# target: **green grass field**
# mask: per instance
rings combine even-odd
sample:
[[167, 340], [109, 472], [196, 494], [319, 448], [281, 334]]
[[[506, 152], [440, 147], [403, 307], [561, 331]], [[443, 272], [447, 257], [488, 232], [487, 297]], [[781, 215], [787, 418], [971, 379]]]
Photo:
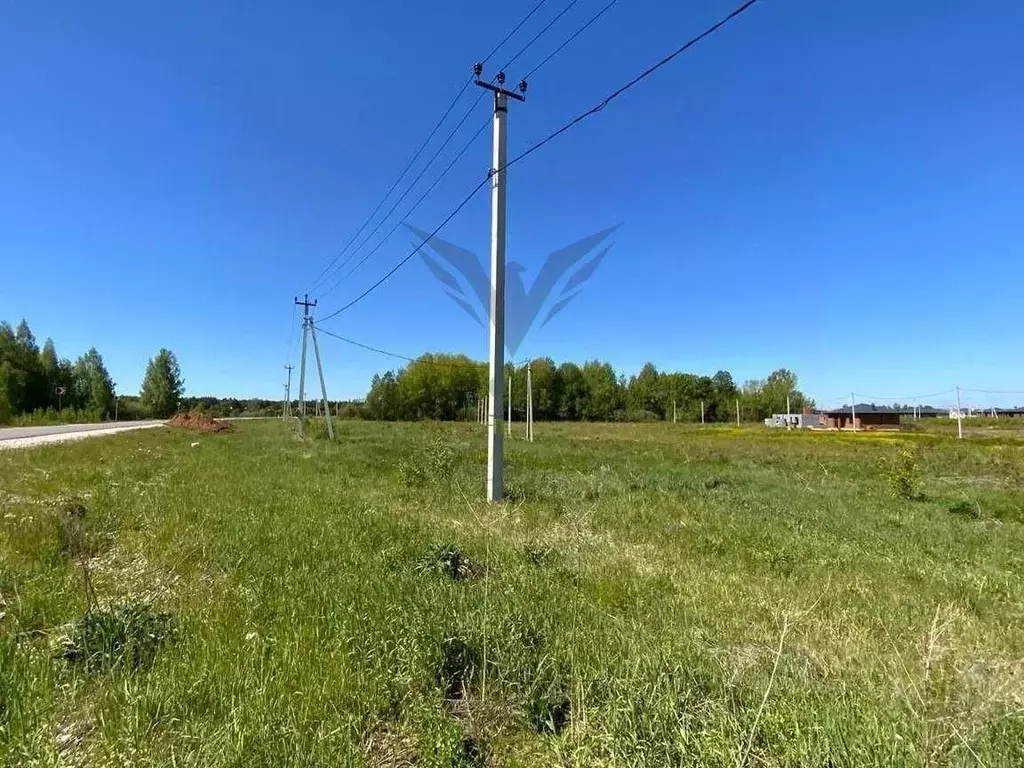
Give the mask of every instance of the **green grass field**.
[[1024, 434], [994, 430], [961, 442], [946, 434], [814, 434], [655, 425], [537, 425], [538, 442], [508, 442], [509, 502], [483, 504], [485, 433], [475, 425], [341, 423], [338, 442], [295, 440], [283, 421], [255, 421], [215, 436], [156, 429], [0, 455], [0, 764], [14, 766], [815, 766], [1024, 766]]

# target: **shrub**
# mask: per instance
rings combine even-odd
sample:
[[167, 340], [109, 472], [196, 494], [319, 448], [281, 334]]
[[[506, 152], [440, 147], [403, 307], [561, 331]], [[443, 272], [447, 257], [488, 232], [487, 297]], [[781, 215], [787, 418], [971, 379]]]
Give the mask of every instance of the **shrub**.
[[950, 505], [948, 510], [951, 514], [968, 519], [976, 520], [981, 518], [980, 506], [967, 500], [961, 500]]
[[69, 557], [74, 558], [91, 555], [86, 535], [84, 521], [86, 510], [81, 504], [75, 503], [68, 505], [59, 511], [56, 520], [56, 535], [60, 552]]
[[429, 461], [432, 472], [437, 479], [442, 479], [449, 480], [453, 473], [455, 462], [455, 455], [451, 446], [443, 435], [438, 435], [432, 443], [429, 453]]
[[91, 609], [72, 628], [61, 655], [67, 661], [84, 666], [89, 672], [103, 672], [113, 670], [133, 671], [149, 667], [162, 647], [178, 637], [178, 625], [174, 616], [166, 612], [157, 612], [146, 603], [131, 603], [102, 609]]
[[397, 464], [398, 472], [403, 484], [412, 487], [421, 487], [425, 485], [427, 481], [427, 472], [420, 462], [413, 458], [401, 458]]
[[400, 476], [404, 484], [414, 487], [422, 487], [431, 482], [451, 482], [456, 464], [456, 453], [444, 435], [439, 433], [428, 447], [418, 449], [410, 456], [401, 458], [397, 465]]
[[914, 451], [907, 449], [900, 449], [890, 462], [886, 474], [890, 492], [897, 498], [907, 500], [913, 500], [921, 497], [918, 489], [920, 472], [918, 465], [917, 457]]

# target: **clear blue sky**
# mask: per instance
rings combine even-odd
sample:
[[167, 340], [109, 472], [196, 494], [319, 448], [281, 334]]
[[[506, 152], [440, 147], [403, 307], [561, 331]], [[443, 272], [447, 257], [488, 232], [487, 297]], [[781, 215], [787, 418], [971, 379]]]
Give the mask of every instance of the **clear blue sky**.
[[[548, 251], [620, 222], [614, 248], [576, 303], [522, 347], [520, 356], [607, 360], [629, 373], [649, 359], [662, 368], [712, 373], [725, 367], [740, 381], [786, 365], [821, 403], [853, 390], [887, 397], [966, 387], [1024, 390], [1020, 335], [1024, 308], [1024, 55], [1024, 4], [1008, 1], [763, 0], [747, 14], [509, 172], [509, 257], [535, 270]], [[374, 206], [479, 60], [535, 1], [496, 4], [449, 0], [429, 3], [69, 2], [3, 3], [0, 17], [0, 319], [27, 318], [38, 337], [53, 336], [60, 355], [73, 357], [95, 344], [123, 393], [137, 392], [146, 360], [162, 345], [177, 352], [190, 393], [279, 397], [287, 359], [295, 360], [292, 296], [308, 286]], [[624, 0], [532, 78], [528, 103], [511, 108], [509, 153], [520, 151], [730, 10], [734, 2], [673, 3]], [[413, 355], [429, 349], [486, 355], [486, 334], [447, 299], [419, 260], [413, 260], [378, 292], [324, 326], [365, 343]], [[490, 166], [489, 137], [484, 134], [409, 221], [432, 229]], [[331, 397], [362, 396], [372, 372], [394, 365], [385, 358], [323, 338]], [[352, 298], [409, 251], [409, 237], [396, 235], [350, 279], [321, 299], [321, 315]], [[486, 256], [489, 229], [487, 195], [482, 193], [443, 231], [446, 238]], [[509, 71], [514, 82], [606, 1], [582, 0]], [[550, 0], [496, 60], [503, 60], [565, 4]], [[452, 146], [459, 147], [490, 112], [485, 100]], [[470, 91], [455, 111], [460, 116], [477, 94]]]

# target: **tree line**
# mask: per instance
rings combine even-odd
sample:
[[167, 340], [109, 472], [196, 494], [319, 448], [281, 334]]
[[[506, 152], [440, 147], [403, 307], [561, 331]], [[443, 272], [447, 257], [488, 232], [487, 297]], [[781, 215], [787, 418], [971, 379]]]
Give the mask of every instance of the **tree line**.
[[48, 337], [40, 349], [27, 322], [23, 318], [15, 328], [7, 322], [0, 322], [0, 423], [7, 423], [14, 419], [30, 421], [99, 421], [116, 417], [127, 419], [151, 416], [165, 418], [178, 410], [185, 385], [174, 352], [162, 348], [148, 363], [141, 392], [138, 400], [126, 398], [123, 411], [116, 392], [116, 385], [106, 367], [102, 355], [93, 347], [73, 361], [58, 357], [53, 340]]
[[[794, 412], [814, 403], [797, 389], [797, 375], [786, 369], [778, 369], [762, 380], [750, 380], [738, 386], [729, 371], [719, 371], [712, 376], [691, 373], [659, 371], [653, 363], [646, 363], [639, 372], [629, 378], [615, 371], [611, 363], [595, 360], [579, 365], [570, 361], [557, 365], [549, 358], [539, 358], [530, 362], [535, 419], [570, 421], [647, 421], [673, 419], [699, 423], [702, 413], [706, 422], [728, 422], [736, 419], [737, 403], [743, 420], [760, 420], [772, 414], [786, 411], [787, 401]], [[488, 365], [462, 355], [426, 354], [400, 369], [374, 376], [360, 416], [377, 420], [474, 420], [477, 403], [487, 392]], [[525, 418], [527, 377], [526, 365], [505, 367], [505, 383], [513, 381], [505, 403], [511, 402], [513, 419]]]

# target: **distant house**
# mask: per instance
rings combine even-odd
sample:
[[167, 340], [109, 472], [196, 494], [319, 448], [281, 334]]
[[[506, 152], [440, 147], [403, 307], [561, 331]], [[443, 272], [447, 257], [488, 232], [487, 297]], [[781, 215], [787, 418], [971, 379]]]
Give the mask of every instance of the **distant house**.
[[912, 415], [912, 411], [907, 411], [875, 406], [874, 404], [860, 403], [852, 407], [848, 406], [823, 412], [826, 427], [841, 429], [863, 429], [898, 428], [902, 415]]
[[950, 409], [948, 415], [950, 419], [981, 417], [991, 417], [1000, 418], [1004, 417], [1013, 418], [1024, 418], [1024, 408], [997, 408], [993, 407], [985, 408], [963, 408], [958, 412], [955, 407]]
[[824, 419], [821, 413], [813, 412], [808, 409], [805, 413], [794, 414], [774, 414], [770, 417], [764, 420], [765, 426], [773, 428], [792, 428], [797, 429], [820, 428], [825, 426]]

